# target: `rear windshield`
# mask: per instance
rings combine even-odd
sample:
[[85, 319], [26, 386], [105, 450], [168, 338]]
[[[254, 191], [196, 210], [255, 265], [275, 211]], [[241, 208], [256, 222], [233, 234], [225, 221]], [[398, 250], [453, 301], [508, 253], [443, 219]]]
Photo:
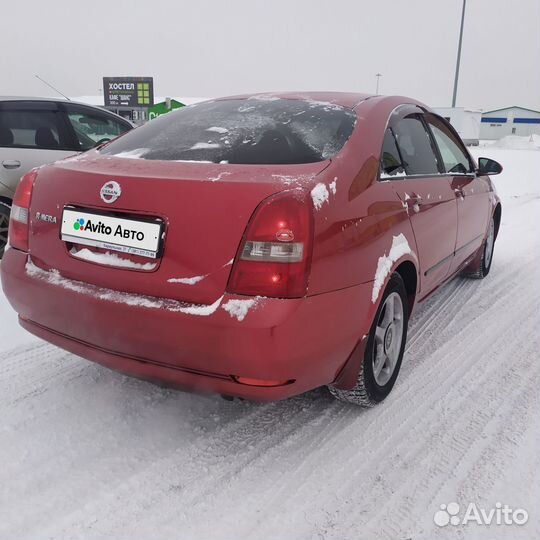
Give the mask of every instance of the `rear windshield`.
[[253, 98], [245, 100], [225, 100], [196, 104], [162, 116], [127, 134], [103, 148], [102, 154], [151, 160], [184, 161], [242, 164], [297, 164], [324, 161], [339, 152], [351, 134], [355, 123], [355, 115], [352, 110], [332, 104], [299, 100]]

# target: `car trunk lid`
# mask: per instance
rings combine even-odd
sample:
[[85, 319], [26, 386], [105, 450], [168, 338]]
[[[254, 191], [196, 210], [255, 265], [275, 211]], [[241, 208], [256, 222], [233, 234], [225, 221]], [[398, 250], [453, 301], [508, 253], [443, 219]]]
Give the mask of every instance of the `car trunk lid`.
[[[44, 168], [39, 172], [32, 197], [29, 250], [35, 264], [47, 270], [54, 269], [66, 278], [83, 281], [98, 286], [142, 295], [173, 299], [198, 304], [212, 304], [224, 293], [233, 261], [247, 224], [253, 212], [262, 200], [275, 193], [302, 185], [309, 187], [328, 163], [322, 162], [304, 165], [269, 166], [166, 162], [103, 156], [94, 151]], [[114, 232], [117, 222], [136, 230], [141, 223], [149, 226], [150, 235], [160, 231], [155, 258], [141, 251], [124, 253], [108, 248], [108, 241], [93, 245], [76, 239], [80, 231], [75, 229], [79, 213], [86, 218], [84, 226], [88, 225], [88, 216], [94, 216], [92, 227], [100, 223], [110, 223]], [[115, 181], [121, 189], [120, 197], [107, 203], [100, 195], [103, 185]], [[127, 239], [114, 239], [117, 244], [131, 244]], [[105, 199], [110, 199], [112, 194], [106, 190]]]

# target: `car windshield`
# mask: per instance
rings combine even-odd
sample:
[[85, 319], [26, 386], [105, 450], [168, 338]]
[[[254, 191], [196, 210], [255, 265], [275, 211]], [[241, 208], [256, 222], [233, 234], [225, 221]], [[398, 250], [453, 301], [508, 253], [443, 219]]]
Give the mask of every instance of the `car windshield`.
[[236, 99], [204, 102], [164, 115], [129, 133], [101, 149], [102, 154], [151, 160], [184, 161], [243, 164], [297, 164], [324, 161], [339, 152], [353, 131], [356, 116], [352, 110], [334, 104], [313, 101], [258, 97], [249, 99]]

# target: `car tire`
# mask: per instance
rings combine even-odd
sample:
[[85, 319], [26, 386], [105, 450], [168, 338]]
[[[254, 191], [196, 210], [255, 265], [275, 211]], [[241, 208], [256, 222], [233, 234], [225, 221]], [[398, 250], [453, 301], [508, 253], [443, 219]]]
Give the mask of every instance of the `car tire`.
[[489, 274], [493, 259], [494, 248], [496, 236], [495, 222], [492, 216], [488, 229], [485, 240], [471, 264], [467, 267], [463, 273], [464, 276], [474, 279], [483, 279]]
[[11, 207], [6, 202], [0, 201], [0, 259], [2, 258], [7, 244], [8, 238], [8, 229]]
[[382, 297], [380, 304], [375, 316], [368, 338], [363, 361], [360, 368], [356, 384], [351, 390], [344, 390], [329, 385], [329, 392], [339, 400], [366, 408], [371, 407], [384, 400], [392, 390], [400, 370], [406, 344], [408, 320], [408, 300], [405, 286], [400, 274], [394, 273], [391, 277]]

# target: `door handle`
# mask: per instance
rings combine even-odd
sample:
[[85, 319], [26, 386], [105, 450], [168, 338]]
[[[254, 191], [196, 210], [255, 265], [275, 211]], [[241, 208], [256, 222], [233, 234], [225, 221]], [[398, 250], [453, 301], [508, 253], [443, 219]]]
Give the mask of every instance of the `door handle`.
[[465, 194], [463, 188], [461, 187], [457, 188], [454, 188], [454, 191], [456, 198], [460, 198], [463, 199], [465, 198]]
[[21, 166], [21, 162], [17, 160], [5, 160], [1, 162], [3, 163], [2, 164], [5, 169], [16, 169], [20, 167]]

